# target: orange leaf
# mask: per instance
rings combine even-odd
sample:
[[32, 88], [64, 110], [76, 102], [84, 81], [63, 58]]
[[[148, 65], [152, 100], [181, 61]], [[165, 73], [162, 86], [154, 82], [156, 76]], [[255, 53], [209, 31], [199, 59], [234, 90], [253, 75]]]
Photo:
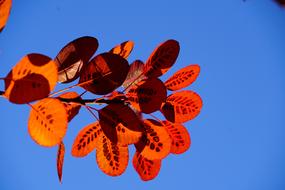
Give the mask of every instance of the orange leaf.
[[180, 47], [178, 42], [174, 40], [167, 40], [167, 41], [159, 45], [152, 53], [146, 62], [146, 64], [144, 68], [144, 72], [145, 76], [150, 77], [158, 77], [162, 75], [168, 71], [172, 66], [175, 62], [177, 58], [179, 53]]
[[0, 0], [0, 33], [4, 28], [5, 26], [7, 21], [10, 14], [10, 12], [12, 4], [12, 0]]
[[62, 142], [60, 142], [58, 146], [57, 159], [57, 169], [59, 181], [62, 182], [62, 173], [64, 161], [65, 149], [64, 143]]
[[128, 105], [111, 103], [112, 104], [110, 104], [99, 111], [99, 122], [105, 135], [109, 138], [111, 142], [115, 143], [119, 143], [123, 145], [132, 144], [137, 143], [140, 138], [142, 134], [142, 130], [143, 130], [141, 121], [139, 119], [132, 109], [127, 106]]
[[58, 67], [58, 81], [64, 83], [68, 83], [73, 81], [78, 78], [81, 70], [84, 64], [85, 65], [86, 64], [96, 51], [98, 47], [98, 42], [96, 38], [88, 36], [84, 36], [76, 39], [69, 43], [60, 50], [60, 51], [54, 60]]
[[126, 170], [128, 163], [129, 158], [128, 147], [117, 144], [112, 143], [106, 136], [102, 135], [101, 134], [99, 141], [96, 153], [96, 157], [97, 163], [100, 169], [106, 174], [112, 176], [118, 176], [120, 175]]
[[104, 53], [99, 55], [98, 55], [93, 59], [83, 68], [80, 76], [79, 85], [85, 89], [95, 94], [102, 95], [107, 94], [111, 92], [120, 86], [121, 86], [125, 79], [129, 70], [129, 66], [127, 60], [118, 55], [110, 53]]
[[[65, 102], [62, 101], [63, 104], [66, 110], [68, 117], [68, 122], [69, 122], [78, 114], [81, 107], [81, 105], [80, 104], [72, 103], [73, 102], [69, 103]], [[71, 99], [78, 100], [82, 100], [80, 96], [79, 97], [78, 93], [74, 92], [67, 92], [62, 94], [57, 98], [60, 100], [64, 99], [65, 100], [70, 100], [68, 99], [73, 100]]]
[[137, 151], [144, 157], [151, 160], [162, 159], [166, 157], [170, 152], [171, 144], [171, 140], [169, 135], [166, 130], [161, 123], [151, 119], [144, 120], [144, 122], [145, 133], [142, 137], [139, 142], [135, 144]]
[[133, 166], [139, 175], [142, 180], [146, 181], [154, 179], [158, 174], [160, 170], [161, 166], [161, 160], [150, 160], [144, 157], [138, 152], [136, 150], [136, 152], [133, 158]]
[[103, 135], [101, 127], [98, 121], [97, 122], [90, 124], [82, 129], [79, 133], [74, 141], [72, 148], [72, 155], [76, 157], [83, 157], [85, 156], [94, 150], [98, 145], [100, 136], [102, 136]]
[[170, 152], [174, 154], [181, 154], [188, 150], [190, 146], [191, 142], [190, 135], [186, 128], [183, 125], [169, 122], [170, 121], [163, 121], [164, 126], [166, 129], [171, 138], [172, 142], [171, 148]]
[[200, 72], [200, 66], [198, 65], [190, 65], [186, 67], [181, 69], [178, 71], [164, 83], [167, 89], [170, 90], [174, 91], [179, 90], [190, 85], [195, 81], [198, 76]]
[[4, 96], [12, 103], [21, 104], [27, 103], [47, 97], [52, 90], [55, 86], [57, 81], [57, 68], [54, 62], [48, 57], [44, 55], [38, 54], [28, 54], [19, 61], [8, 74], [5, 79], [5, 92]]
[[50, 147], [59, 144], [62, 140], [66, 133], [68, 123], [66, 111], [62, 103], [58, 99], [50, 98], [45, 98], [33, 105], [30, 114], [28, 122], [28, 127], [29, 133], [34, 141], [40, 145]]
[[132, 106], [136, 109], [144, 113], [151, 113], [160, 109], [161, 105], [166, 99], [167, 94], [165, 86], [158, 78], [149, 78], [149, 79], [142, 81], [135, 86], [131, 87], [127, 93], [126, 95]]
[[128, 88], [130, 86], [135, 85], [139, 82], [145, 78], [145, 76], [143, 74], [144, 63], [143, 62], [139, 60], [135, 60], [130, 66], [130, 68], [127, 76], [123, 84], [121, 85], [125, 88]]
[[182, 123], [193, 119], [199, 114], [202, 107], [202, 100], [198, 94], [192, 91], [188, 91], [184, 90], [186, 91], [177, 92], [167, 97], [165, 104], [162, 105], [161, 111], [167, 120], [174, 123]]
[[130, 54], [134, 46], [134, 42], [132, 41], [126, 41], [122, 43], [118, 45], [117, 45], [108, 52], [119, 55], [124, 58], [127, 59]]

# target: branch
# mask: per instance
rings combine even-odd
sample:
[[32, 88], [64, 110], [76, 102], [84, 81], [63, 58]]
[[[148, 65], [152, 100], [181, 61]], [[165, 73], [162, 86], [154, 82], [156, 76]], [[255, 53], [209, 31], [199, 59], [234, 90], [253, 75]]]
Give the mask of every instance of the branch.
[[97, 104], [101, 104], [105, 103], [103, 104], [118, 103], [125, 103], [125, 99], [120, 99], [116, 98], [112, 99], [108, 100], [110, 99], [104, 99], [100, 98], [96, 99], [81, 99], [80, 97], [72, 98], [66, 98], [58, 97], [56, 98], [63, 102], [70, 103], [78, 103], [82, 105], [90, 104], [91, 103]]

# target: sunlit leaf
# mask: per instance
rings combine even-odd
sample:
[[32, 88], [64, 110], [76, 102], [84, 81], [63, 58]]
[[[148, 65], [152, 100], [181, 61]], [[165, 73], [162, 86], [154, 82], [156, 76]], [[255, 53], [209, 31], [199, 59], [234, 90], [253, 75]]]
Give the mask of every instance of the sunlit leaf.
[[169, 135], [167, 131], [163, 126], [162, 124], [156, 121], [151, 119], [144, 120], [144, 122], [145, 133], [142, 137], [139, 142], [135, 144], [137, 151], [144, 157], [151, 160], [162, 159], [167, 156], [170, 152], [171, 144], [171, 140]]
[[166, 101], [167, 94], [165, 86], [158, 78], [149, 78], [149, 79], [142, 81], [135, 86], [131, 87], [129, 90], [126, 95], [132, 106], [136, 109], [144, 113], [151, 113], [160, 109], [162, 102]]
[[180, 47], [178, 42], [174, 40], [167, 40], [167, 41], [159, 45], [152, 53], [146, 62], [144, 69], [144, 72], [145, 76], [150, 77], [158, 77], [162, 75], [168, 71], [172, 66], [175, 62], [177, 58], [179, 53]]
[[72, 148], [72, 155], [76, 157], [83, 157], [85, 156], [94, 150], [98, 144], [100, 136], [103, 135], [101, 127], [98, 121], [97, 122], [90, 124], [83, 128], [79, 133], [74, 141]]
[[12, 0], [0, 0], [0, 32], [2, 31], [5, 26], [7, 21], [10, 14], [10, 12], [12, 4]]
[[144, 63], [143, 62], [139, 60], [135, 60], [130, 66], [130, 68], [127, 76], [123, 84], [121, 85], [125, 88], [126, 88], [132, 85], [136, 85], [139, 82], [145, 78], [145, 76], [143, 74]]
[[[76, 103], [72, 103], [72, 100], [82, 100], [78, 93], [74, 92], [67, 92], [63, 94], [62, 94], [57, 98], [60, 100], [61, 100], [66, 110], [68, 116], [68, 120], [69, 122], [78, 114], [81, 107], [81, 105]], [[67, 101], [70, 100], [70, 102]]]
[[161, 166], [161, 160], [150, 160], [144, 157], [138, 152], [136, 150], [136, 152], [133, 158], [133, 166], [139, 175], [142, 180], [146, 181], [154, 179], [159, 173]]
[[169, 90], [175, 91], [181, 89], [190, 85], [195, 81], [198, 76], [200, 72], [200, 66], [198, 65], [190, 65], [186, 67], [181, 69], [174, 74], [173, 76], [168, 79], [165, 83], [166, 88]]
[[112, 143], [106, 136], [102, 135], [101, 134], [99, 141], [98, 146], [96, 150], [96, 157], [97, 163], [100, 169], [106, 174], [112, 176], [116, 176], [120, 175], [126, 170], [128, 163], [129, 158], [128, 147], [117, 144]]
[[142, 128], [142, 123], [132, 109], [127, 106], [128, 105], [112, 103], [105, 107], [99, 111], [99, 122], [105, 135], [109, 138], [111, 142], [115, 143], [119, 143], [123, 145], [132, 144], [138, 142], [142, 134], [143, 126]]
[[167, 97], [165, 104], [162, 105], [161, 111], [167, 120], [174, 123], [181, 123], [185, 122], [194, 118], [199, 114], [202, 107], [202, 100], [198, 94], [192, 91], [188, 91], [184, 90], [186, 91], [177, 92]]
[[81, 73], [79, 82], [80, 86], [89, 91], [95, 94], [102, 95], [107, 94], [111, 92], [120, 86], [121, 86], [125, 79], [129, 70], [129, 66], [127, 60], [118, 55], [110, 53], [105, 53], [98, 55], [93, 59], [83, 68]]
[[108, 52], [119, 55], [124, 58], [127, 59], [130, 54], [133, 48], [134, 44], [134, 42], [132, 41], [126, 41], [122, 43], [118, 45], [117, 45]]
[[78, 78], [80, 74], [80, 72], [82, 68], [90, 59], [96, 51], [98, 47], [98, 42], [96, 38], [88, 36], [84, 36], [76, 39], [69, 43], [63, 48], [60, 51], [54, 60], [58, 67], [58, 81], [61, 82], [66, 83], [71, 82]]
[[171, 148], [170, 152], [174, 154], [181, 154], [188, 150], [190, 146], [191, 142], [190, 135], [186, 128], [181, 124], [173, 123], [172, 123], [168, 121], [163, 121], [164, 126], [170, 136], [172, 141]]
[[28, 122], [28, 127], [29, 133], [33, 140], [40, 145], [49, 147], [59, 144], [62, 140], [66, 133], [68, 123], [67, 116], [65, 108], [61, 102], [57, 99], [51, 98], [46, 98], [39, 101], [33, 105], [31, 110]]
[[55, 63], [48, 57], [44, 55], [38, 54], [28, 54], [19, 61], [8, 74], [5, 79], [5, 92], [4, 96], [8, 98], [9, 101], [18, 104], [22, 104], [41, 99], [47, 97], [54, 88], [56, 84], [57, 80], [57, 68]]
[[64, 161], [65, 149], [64, 143], [62, 142], [60, 142], [58, 146], [57, 159], [57, 170], [58, 176], [60, 183], [62, 180], [62, 173]]

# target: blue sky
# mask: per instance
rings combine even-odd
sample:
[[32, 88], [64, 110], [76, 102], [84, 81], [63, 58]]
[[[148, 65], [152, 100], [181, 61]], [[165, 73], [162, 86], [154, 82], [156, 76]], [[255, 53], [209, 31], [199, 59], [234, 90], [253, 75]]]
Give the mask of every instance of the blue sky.
[[[196, 82], [188, 88], [200, 94], [203, 99], [204, 106], [200, 115], [195, 119], [185, 124], [191, 133], [192, 145], [189, 151], [179, 156], [171, 155], [164, 160], [159, 176], [151, 182], [142, 182], [132, 167], [131, 162], [125, 173], [119, 177], [108, 177], [97, 168], [94, 152], [82, 159], [73, 158], [70, 154], [72, 143], [80, 129], [94, 120], [85, 110], [81, 110], [80, 115], [70, 123], [65, 141], [67, 152], [63, 174], [63, 184], [60, 185], [57, 178], [55, 161], [57, 148], [44, 148], [34, 144], [27, 131], [27, 122], [29, 111], [28, 106], [11, 104], [6, 99], [0, 99], [1, 126], [0, 131], [1, 156], [0, 169], [0, 189], [6, 190], [27, 189], [33, 190], [68, 189], [148, 189], [182, 189], [205, 190], [211, 189], [224, 190], [264, 190], [268, 189], [281, 190], [285, 189], [285, 98], [285, 24], [285, 10], [268, 0], [256, 1], [229, 0], [205, 1], [183, 0], [179, 1], [161, 0], [152, 1], [148, 0], [138, 2], [129, 0], [117, 1], [72, 0], [26, 1], [14, 0], [11, 14], [7, 26], [0, 35], [0, 76], [4, 77], [15, 64], [26, 54], [35, 52], [54, 57], [65, 44], [78, 37], [88, 35], [96, 37], [99, 41], [99, 48], [97, 52], [103, 52], [126, 40], [134, 40], [135, 47], [129, 59], [131, 61], [138, 59], [146, 60], [154, 48], [160, 43], [168, 39], [175, 39], [180, 42], [181, 50], [175, 66], [163, 76], [163, 81], [179, 69], [191, 63], [198, 63], [201, 67], [201, 73]], [[0, 88], [4, 88], [1, 81]], [[131, 156], [135, 151], [131, 149]]]

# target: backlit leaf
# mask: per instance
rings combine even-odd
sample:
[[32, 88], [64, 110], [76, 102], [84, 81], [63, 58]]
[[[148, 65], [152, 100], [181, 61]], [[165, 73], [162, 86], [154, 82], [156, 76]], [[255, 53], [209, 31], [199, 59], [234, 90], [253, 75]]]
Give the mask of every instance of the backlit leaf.
[[198, 65], [190, 65], [178, 71], [171, 77], [165, 82], [165, 85], [168, 90], [170, 90], [174, 91], [179, 90], [190, 85], [195, 81], [198, 76], [200, 72], [200, 66]]
[[136, 85], [139, 82], [145, 78], [145, 76], [143, 74], [144, 63], [143, 62], [139, 60], [135, 60], [130, 66], [130, 68], [127, 76], [123, 84], [121, 85], [125, 88], [127, 88], [132, 85]]
[[[81, 107], [81, 105], [76, 103], [72, 103], [72, 99], [73, 100], [82, 100], [78, 93], [74, 92], [67, 92], [62, 94], [57, 98], [60, 100], [61, 100], [66, 110], [68, 117], [68, 122], [69, 122], [78, 114]], [[69, 99], [71, 102], [67, 102]]]
[[158, 77], [162, 75], [168, 71], [172, 66], [175, 62], [177, 58], [179, 53], [180, 47], [178, 42], [174, 40], [167, 40], [167, 41], [159, 45], [152, 53], [146, 62], [146, 64], [144, 68], [144, 72], [145, 76], [150, 77]]
[[170, 152], [174, 154], [181, 154], [188, 150], [190, 146], [191, 142], [190, 135], [186, 128], [181, 124], [173, 123], [172, 123], [168, 121], [163, 121], [164, 126], [170, 136], [172, 141], [171, 148]]
[[151, 160], [162, 159], [166, 157], [170, 152], [171, 145], [171, 141], [170, 137], [168, 133], [161, 123], [151, 119], [144, 120], [144, 122], [145, 133], [142, 137], [139, 142], [135, 144], [135, 146], [138, 152], [144, 157]]
[[151, 113], [160, 109], [162, 102], [166, 101], [167, 94], [165, 86], [158, 78], [149, 78], [149, 79], [142, 81], [135, 86], [131, 87], [129, 90], [126, 95], [132, 106], [136, 109], [144, 113]]
[[69, 43], [64, 47], [62, 48], [54, 60], [58, 67], [58, 81], [64, 83], [72, 82], [73, 81], [79, 77], [82, 68], [90, 59], [96, 51], [98, 47], [98, 42], [96, 38], [88, 36], [84, 36], [76, 39]]
[[141, 122], [133, 110], [126, 105], [122, 104], [110, 103], [112, 104], [110, 104], [99, 111], [99, 122], [106, 137], [110, 139], [111, 142], [115, 143], [119, 143], [122, 145], [132, 144], [138, 142], [142, 134], [143, 127]]
[[7, 21], [10, 14], [10, 12], [12, 4], [12, 0], [0, 0], [0, 32], [2, 31], [5, 26]]
[[95, 94], [102, 95], [107, 94], [111, 92], [120, 86], [121, 86], [125, 79], [129, 70], [129, 66], [127, 60], [118, 55], [110, 53], [104, 53], [99, 55], [98, 55], [93, 59], [83, 68], [81, 73], [79, 82], [80, 86], [86, 90], [91, 92]]
[[177, 92], [167, 97], [166, 101], [163, 105], [161, 109], [161, 111], [167, 120], [174, 123], [182, 123], [191, 120], [197, 116], [199, 114], [202, 107], [202, 100], [198, 94], [192, 91], [188, 91], [184, 90], [186, 91]]
[[56, 84], [57, 80], [57, 68], [55, 63], [48, 57], [44, 55], [38, 54], [28, 54], [19, 61], [8, 74], [5, 79], [5, 92], [4, 96], [7, 97], [10, 102], [18, 104], [22, 104], [41, 99], [47, 97], [54, 88]]
[[64, 143], [62, 142], [60, 142], [58, 146], [57, 159], [57, 170], [58, 176], [60, 183], [62, 180], [62, 173], [64, 161], [65, 149]]
[[103, 135], [101, 127], [98, 121], [97, 122], [90, 124], [82, 129], [79, 133], [74, 141], [72, 148], [72, 155], [76, 157], [83, 157], [85, 156], [94, 150], [98, 145], [99, 139], [101, 135]]
[[39, 101], [33, 105], [31, 110], [28, 122], [28, 127], [29, 133], [33, 140], [40, 145], [50, 147], [59, 144], [62, 140], [66, 133], [68, 123], [66, 111], [62, 103], [58, 99], [50, 98], [46, 98]]
[[122, 43], [118, 45], [117, 45], [108, 52], [119, 55], [124, 58], [127, 59], [130, 54], [133, 48], [134, 44], [134, 42], [132, 41], [126, 41]]
[[128, 163], [129, 158], [128, 147], [117, 144], [112, 143], [106, 136], [102, 135], [101, 134], [99, 141], [98, 145], [99, 145], [96, 150], [96, 157], [97, 163], [100, 169], [106, 174], [112, 176], [118, 176], [120, 175], [126, 170]]
[[139, 175], [142, 180], [146, 181], [154, 179], [159, 173], [161, 166], [161, 160], [150, 160], [144, 157], [138, 152], [136, 150], [136, 152], [133, 158], [133, 166]]

